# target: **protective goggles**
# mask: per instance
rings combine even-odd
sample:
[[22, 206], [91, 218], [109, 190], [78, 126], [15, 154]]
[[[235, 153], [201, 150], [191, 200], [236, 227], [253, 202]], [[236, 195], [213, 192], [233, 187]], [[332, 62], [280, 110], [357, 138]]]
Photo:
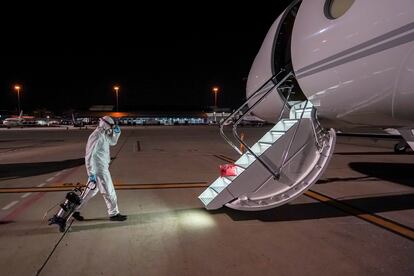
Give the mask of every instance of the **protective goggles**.
[[113, 129], [115, 125], [115, 124], [109, 122], [103, 118], [100, 118], [100, 120], [101, 120], [110, 126], [111, 129]]

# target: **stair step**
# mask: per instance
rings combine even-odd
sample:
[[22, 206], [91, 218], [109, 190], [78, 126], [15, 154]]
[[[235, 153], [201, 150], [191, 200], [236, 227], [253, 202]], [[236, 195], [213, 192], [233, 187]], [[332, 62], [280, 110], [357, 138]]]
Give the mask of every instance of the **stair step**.
[[[305, 109], [303, 107], [297, 108], [293, 107], [294, 110], [297, 111], [302, 111]], [[304, 110], [307, 111], [312, 111], [313, 107], [309, 107], [309, 106]]]
[[[270, 131], [264, 134], [264, 136], [257, 142], [272, 143], [272, 144], [277, 140], [278, 136], [278, 135], [273, 135], [275, 134], [270, 133]], [[281, 135], [281, 134], [279, 135], [280, 137]]]
[[307, 113], [308, 113], [312, 112], [313, 108], [306, 108], [305, 110], [303, 109], [296, 109], [293, 111], [297, 114], [301, 114], [302, 112]]
[[287, 131], [289, 129], [299, 121], [298, 119], [283, 119], [279, 122], [281, 122], [282, 126], [284, 129], [284, 131]]
[[292, 108], [297, 109], [303, 108], [302, 109], [306, 106], [308, 108], [312, 108], [313, 106], [313, 104], [312, 103], [308, 101], [309, 102], [304, 101], [300, 102], [293, 102], [293, 101], [289, 103], [293, 104]]
[[221, 186], [222, 187], [227, 187], [237, 176], [230, 177], [228, 176], [221, 176], [217, 178], [210, 186], [211, 187], [222, 190]]
[[218, 194], [218, 193], [209, 187], [199, 196], [199, 198], [203, 203], [204, 205], [208, 205]]
[[258, 143], [260, 144], [271, 145], [274, 143], [272, 142], [265, 142], [259, 141]]
[[235, 165], [245, 170], [246, 169], [250, 166], [249, 165], [248, 163], [237, 163], [236, 161]]
[[261, 148], [262, 153], [266, 151], [267, 149], [271, 147], [273, 143], [267, 142], [261, 142], [259, 141], [258, 143], [260, 148]]
[[223, 190], [225, 189], [225, 186], [210, 186], [208, 187], [214, 191], [214, 192], [218, 194]]
[[248, 164], [241, 164], [235, 163], [233, 164], [240, 168], [244, 170], [248, 167]]
[[211, 185], [208, 187], [218, 194], [226, 188], [228, 186], [221, 185], [223, 186], [215, 186]]
[[296, 119], [282, 119], [273, 127], [271, 131], [276, 131], [285, 132], [296, 123], [299, 121]]
[[263, 151], [261, 147], [261, 146], [258, 143], [254, 144], [251, 148], [251, 149], [256, 155], [260, 156], [263, 152]]
[[282, 119], [281, 121], [284, 123], [292, 123], [293, 124], [297, 122], [299, 120], [295, 119]]
[[231, 182], [236, 178], [238, 177], [236, 176], [224, 176], [222, 177], [226, 179], [230, 182]]
[[255, 158], [253, 158], [245, 153], [234, 163], [237, 165], [243, 167], [243, 166], [247, 169], [250, 165], [252, 163], [255, 161]]
[[251, 164], [256, 161], [256, 157], [249, 152], [246, 152], [246, 156], [249, 163], [250, 164]]
[[277, 131], [270, 131], [268, 134], [270, 135], [270, 139], [265, 140], [262, 140], [262, 142], [269, 142], [267, 141], [271, 140], [272, 145], [273, 144], [287, 132]]

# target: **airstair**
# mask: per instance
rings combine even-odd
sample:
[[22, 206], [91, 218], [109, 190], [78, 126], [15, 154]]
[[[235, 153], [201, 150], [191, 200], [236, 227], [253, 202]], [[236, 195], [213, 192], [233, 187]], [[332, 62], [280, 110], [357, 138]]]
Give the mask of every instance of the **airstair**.
[[[294, 73], [285, 73], [283, 69], [279, 74], [273, 76], [248, 98], [244, 104], [221, 122], [220, 132], [223, 137], [241, 156], [234, 164], [237, 174], [233, 176], [222, 176], [216, 179], [199, 197], [207, 209], [212, 210], [225, 206], [235, 209], [248, 211], [265, 210], [285, 204], [303, 193], [320, 178], [333, 154], [336, 136], [333, 129], [324, 130], [317, 120], [317, 111], [310, 101], [297, 101], [289, 99], [295, 94]], [[258, 105], [271, 93], [279, 93], [280, 97], [284, 99], [283, 107], [278, 117], [277, 122], [263, 137], [250, 147], [241, 139], [237, 131], [237, 127], [245, 115], [250, 113]], [[243, 144], [246, 151], [242, 152], [224, 132], [224, 126], [233, 125], [232, 132], [236, 142]]]

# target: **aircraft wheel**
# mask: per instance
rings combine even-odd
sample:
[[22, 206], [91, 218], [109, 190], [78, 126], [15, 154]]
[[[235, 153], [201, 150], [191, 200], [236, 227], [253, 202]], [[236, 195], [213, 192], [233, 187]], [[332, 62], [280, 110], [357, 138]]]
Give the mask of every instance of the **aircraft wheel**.
[[397, 153], [404, 153], [408, 151], [409, 145], [404, 141], [402, 141], [398, 143], [394, 146], [394, 152]]

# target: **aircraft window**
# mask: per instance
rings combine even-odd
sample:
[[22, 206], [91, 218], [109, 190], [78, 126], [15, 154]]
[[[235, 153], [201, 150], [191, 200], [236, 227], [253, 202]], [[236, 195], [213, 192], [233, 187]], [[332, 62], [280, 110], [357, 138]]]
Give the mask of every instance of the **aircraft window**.
[[327, 0], [325, 4], [325, 15], [330, 19], [336, 19], [345, 14], [350, 8], [355, 1], [356, 0]]

